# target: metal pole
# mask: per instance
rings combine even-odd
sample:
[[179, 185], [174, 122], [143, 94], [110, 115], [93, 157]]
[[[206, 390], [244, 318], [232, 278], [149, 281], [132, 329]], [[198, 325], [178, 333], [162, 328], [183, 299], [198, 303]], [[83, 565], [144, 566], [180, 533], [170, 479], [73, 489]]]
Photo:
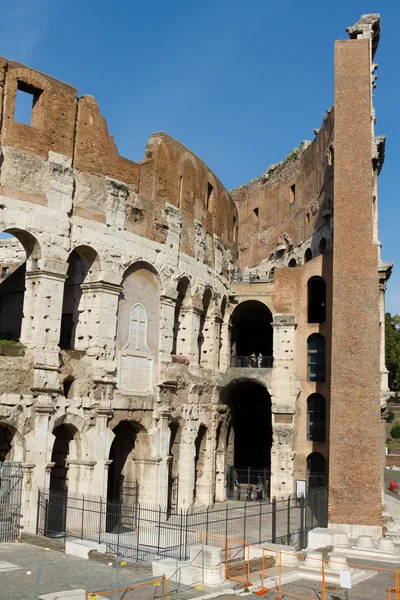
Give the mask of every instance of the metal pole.
[[280, 550], [279, 557], [279, 585], [278, 590], [281, 594], [282, 578], [282, 553]]
[[322, 600], [326, 600], [326, 592], [325, 575], [324, 558], [322, 558]]
[[262, 507], [263, 503], [261, 500], [259, 504], [260, 509], [259, 514], [259, 545], [261, 542], [262, 522]]
[[291, 495], [289, 495], [287, 503], [287, 545], [290, 545], [291, 529], [290, 516], [291, 518]]
[[82, 510], [81, 527], [81, 539], [83, 539], [83, 535], [84, 517], [84, 496], [82, 496]]
[[305, 502], [303, 494], [300, 498], [300, 536], [299, 534], [300, 540], [300, 549], [302, 549], [305, 547], [305, 543], [304, 518], [304, 514]]
[[99, 537], [98, 535], [99, 545], [101, 542], [101, 530], [102, 512], [102, 499], [100, 496], [100, 510], [99, 527]]
[[[38, 487], [38, 503], [37, 512], [36, 531], [36, 535], [40, 534], [38, 529], [39, 527], [39, 521], [40, 509], [41, 501], [40, 503], [41, 497], [40, 490]], [[43, 531], [43, 534], [45, 534], [45, 531]]]
[[272, 543], [276, 543], [276, 497], [273, 497], [272, 502]]

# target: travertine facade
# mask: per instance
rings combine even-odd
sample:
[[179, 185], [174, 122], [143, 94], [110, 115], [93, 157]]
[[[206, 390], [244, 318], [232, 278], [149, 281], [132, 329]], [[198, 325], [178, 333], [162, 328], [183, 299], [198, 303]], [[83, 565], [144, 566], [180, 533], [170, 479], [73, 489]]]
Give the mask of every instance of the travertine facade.
[[[15, 238], [0, 242], [0, 322], [1, 336], [21, 343], [0, 347], [0, 460], [22, 461], [25, 475], [23, 521], [27, 529], [35, 529], [37, 488], [121, 499], [137, 481], [139, 500], [184, 507], [226, 500], [226, 474], [230, 466], [270, 472], [270, 495], [286, 496], [294, 491], [296, 479], [308, 479], [309, 486], [329, 484], [331, 524], [379, 528], [381, 508], [381, 429], [379, 411], [388, 388], [384, 358], [384, 289], [391, 265], [380, 263], [377, 230], [377, 177], [384, 159], [384, 138], [374, 138], [372, 101], [373, 57], [379, 37], [379, 16], [369, 14], [350, 30], [351, 41], [337, 43], [335, 54], [335, 105], [327, 113], [314, 141], [304, 143], [262, 176], [229, 193], [199, 158], [165, 133], [152, 134], [140, 164], [120, 157], [93, 96], [77, 97], [77, 89], [19, 64], [0, 59], [1, 143], [0, 188], [1, 229]], [[14, 121], [17, 93], [31, 94], [33, 107], [29, 125]], [[346, 479], [354, 470], [367, 489], [361, 511]], [[358, 418], [361, 411], [368, 421], [368, 447], [360, 454]]]

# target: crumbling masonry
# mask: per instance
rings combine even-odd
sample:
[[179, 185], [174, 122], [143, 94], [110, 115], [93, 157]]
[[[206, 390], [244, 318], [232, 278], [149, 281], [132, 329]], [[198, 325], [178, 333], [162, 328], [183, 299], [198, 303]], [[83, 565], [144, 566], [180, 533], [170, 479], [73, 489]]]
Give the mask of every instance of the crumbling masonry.
[[[227, 472], [251, 466], [270, 474], [269, 493], [280, 498], [294, 492], [296, 480], [306, 480], [309, 486], [329, 485], [329, 523], [356, 531], [378, 532], [382, 523], [382, 428], [379, 417], [388, 391], [384, 354], [384, 290], [392, 265], [381, 262], [377, 228], [377, 179], [384, 160], [384, 138], [375, 137], [372, 98], [376, 66], [373, 61], [379, 38], [379, 15], [365, 15], [349, 30], [350, 40], [335, 43], [335, 98], [312, 142], [305, 142], [261, 176], [229, 193], [202, 160], [165, 133], [152, 134], [140, 164], [120, 157], [94, 97], [77, 97], [77, 89], [15, 62], [0, 59], [1, 152], [0, 175], [0, 228], [14, 237], [0, 241], [0, 337], [9, 343], [0, 343], [0, 460], [23, 462], [23, 525], [35, 532], [37, 489], [92, 495], [121, 500], [134, 483], [140, 500], [181, 507], [225, 501]], [[14, 114], [18, 94], [30, 94], [32, 101], [30, 124], [17, 123]]]

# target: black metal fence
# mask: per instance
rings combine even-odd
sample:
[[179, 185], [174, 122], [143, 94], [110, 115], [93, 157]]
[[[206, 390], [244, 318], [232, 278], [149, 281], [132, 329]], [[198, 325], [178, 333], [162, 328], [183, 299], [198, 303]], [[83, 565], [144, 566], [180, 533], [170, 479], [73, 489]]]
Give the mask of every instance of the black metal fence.
[[[189, 558], [190, 547], [200, 542], [200, 532], [257, 543], [277, 543], [294, 545], [300, 548], [306, 547], [308, 530], [318, 526], [327, 526], [327, 488], [311, 490], [306, 498], [295, 499], [291, 496], [284, 500], [268, 502], [258, 501], [228, 503], [206, 508], [177, 509], [173, 514], [165, 507], [143, 503], [112, 503], [101, 498], [70, 494], [66, 496], [39, 491], [37, 523], [37, 533], [51, 537], [85, 539], [104, 544], [107, 552], [142, 562], [153, 560], [155, 556], [176, 558], [182, 560]], [[54, 523], [62, 523], [63, 527], [54, 528]], [[54, 515], [58, 510], [61, 517], [57, 520]]]
[[266, 368], [270, 369], [273, 365], [273, 356], [255, 355], [242, 355], [240, 356], [232, 356], [230, 366], [236, 368]]
[[20, 463], [0, 462], [0, 542], [9, 542], [16, 541], [20, 533], [21, 503], [22, 483], [22, 471]]
[[251, 500], [266, 501], [270, 499], [270, 481], [271, 475], [270, 471], [262, 467], [258, 468], [250, 467], [244, 468], [236, 467], [232, 465], [228, 465], [227, 471], [226, 486], [227, 499], [232, 500], [253, 501]]

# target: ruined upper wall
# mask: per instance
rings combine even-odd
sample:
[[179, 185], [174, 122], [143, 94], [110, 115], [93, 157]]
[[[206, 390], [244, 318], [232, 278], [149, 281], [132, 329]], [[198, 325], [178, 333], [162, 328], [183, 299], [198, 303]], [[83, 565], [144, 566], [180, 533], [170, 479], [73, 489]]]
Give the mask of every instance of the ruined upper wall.
[[281, 162], [271, 166], [263, 175], [231, 191], [238, 209], [239, 219], [239, 263], [241, 268], [258, 266], [262, 261], [268, 260], [273, 262], [277, 254], [282, 257], [282, 252], [289, 259], [291, 251], [302, 242], [309, 239], [332, 218], [333, 200], [333, 132], [334, 112], [332, 108], [326, 113], [322, 126], [317, 132], [314, 142], [303, 142], [301, 146], [293, 151]]
[[[0, 138], [2, 157], [0, 177], [1, 193], [22, 200], [64, 211], [69, 215], [103, 223], [112, 228], [128, 231], [165, 244], [169, 226], [166, 205], [170, 204], [180, 211], [182, 219], [181, 251], [196, 257], [196, 245], [202, 245], [201, 259], [212, 268], [215, 263], [216, 245], [220, 244], [235, 257], [235, 246], [237, 213], [234, 203], [228, 193], [206, 164], [173, 138], [163, 133], [155, 133], [147, 144], [144, 161], [136, 163], [120, 156], [95, 99], [91, 96], [77, 97], [77, 89], [18, 63], [0, 57]], [[31, 94], [33, 103], [30, 126], [14, 120], [17, 90]], [[71, 203], [57, 205], [54, 199], [54, 188], [65, 190], [70, 187]]]

